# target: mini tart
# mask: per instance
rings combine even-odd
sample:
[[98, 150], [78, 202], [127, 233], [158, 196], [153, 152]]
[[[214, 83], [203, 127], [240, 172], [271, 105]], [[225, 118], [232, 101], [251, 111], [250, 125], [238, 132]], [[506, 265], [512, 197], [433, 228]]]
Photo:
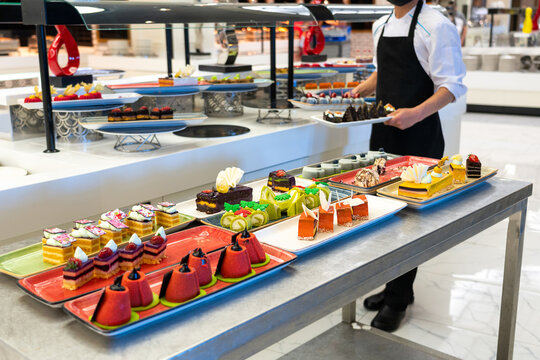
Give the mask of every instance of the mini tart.
[[152, 239], [144, 243], [143, 263], [148, 264], [159, 264], [166, 256], [165, 252], [167, 244], [167, 240], [162, 238], [161, 236], [153, 236]]
[[398, 187], [398, 195], [410, 197], [415, 198], [426, 199], [430, 197], [435, 193], [448, 187], [452, 185], [453, 177], [451, 174], [442, 174], [441, 178], [431, 176], [432, 182], [428, 184], [409, 182], [405, 182], [401, 183]]
[[125, 271], [132, 270], [139, 267], [143, 260], [144, 245], [137, 245], [133, 243], [128, 243], [124, 248], [118, 251], [119, 257], [119, 265], [120, 269]]
[[[107, 279], [115, 275], [120, 270], [119, 265], [119, 258], [118, 251], [114, 252], [108, 248], [103, 248], [100, 252], [94, 259], [94, 277], [99, 278]], [[109, 249], [110, 255], [106, 256], [106, 250]]]
[[67, 263], [63, 270], [63, 283], [62, 287], [69, 290], [75, 290], [94, 278], [94, 263], [93, 259], [88, 259], [86, 262], [82, 263], [81, 260], [74, 258], [70, 258]]

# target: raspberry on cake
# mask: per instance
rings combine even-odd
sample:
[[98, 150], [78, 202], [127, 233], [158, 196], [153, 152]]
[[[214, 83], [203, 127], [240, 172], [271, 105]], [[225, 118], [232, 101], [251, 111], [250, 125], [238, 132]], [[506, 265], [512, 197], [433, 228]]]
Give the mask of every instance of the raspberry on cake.
[[122, 116], [122, 120], [125, 121], [132, 121], [136, 120], [136, 114], [134, 110], [130, 107], [124, 109]]
[[102, 229], [95, 226], [90, 225], [85, 227], [75, 229], [70, 233], [75, 239], [74, 245], [79, 247], [85, 252], [89, 254], [97, 252], [100, 248], [101, 242], [101, 236], [106, 234], [106, 231]]
[[94, 273], [96, 278], [102, 278], [107, 279], [113, 276], [120, 270], [119, 265], [119, 257], [116, 244], [113, 240], [110, 240], [102, 250], [98, 254], [94, 259]]
[[141, 237], [151, 234], [153, 230], [153, 219], [155, 216], [152, 212], [140, 206], [134, 206], [132, 211], [130, 211], [128, 216], [125, 220], [126, 226], [127, 224], [131, 233], [135, 233]]
[[123, 115], [121, 110], [117, 108], [112, 110], [108, 113], [108, 122], [115, 122], [122, 121], [123, 119]]
[[118, 244], [122, 243], [123, 239], [123, 229], [129, 229], [127, 225], [116, 219], [111, 219], [105, 220], [101, 219], [98, 226], [105, 231], [105, 234], [101, 236], [101, 245], [105, 245], [111, 240]]
[[73, 247], [74, 238], [67, 234], [61, 234], [50, 237], [46, 242], [46, 243], [42, 245], [43, 257], [43, 261], [50, 264], [57, 265], [64, 263], [72, 257], [74, 252]]
[[180, 222], [180, 216], [176, 208], [174, 203], [166, 202], [161, 202], [157, 204], [157, 209], [156, 213], [157, 223], [159, 226], [163, 226], [169, 228], [178, 225]]
[[79, 247], [77, 247], [72, 258], [69, 259], [63, 270], [63, 288], [70, 290], [75, 290], [94, 278], [94, 263], [93, 259], [89, 259], [83, 250]]
[[154, 236], [148, 241], [144, 243], [143, 263], [148, 264], [160, 264], [161, 260], [165, 258], [165, 252], [167, 244], [167, 239], [163, 227], [160, 227]]
[[131, 270], [139, 267], [142, 262], [143, 252], [143, 245], [140, 239], [137, 234], [133, 234], [130, 239], [128, 243], [124, 249], [119, 250], [119, 265], [121, 270]]

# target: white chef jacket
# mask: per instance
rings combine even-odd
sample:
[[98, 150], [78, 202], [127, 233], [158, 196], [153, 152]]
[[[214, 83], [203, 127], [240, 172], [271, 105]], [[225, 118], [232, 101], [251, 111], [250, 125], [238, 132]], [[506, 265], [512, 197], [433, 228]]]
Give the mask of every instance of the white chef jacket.
[[[438, 11], [424, 4], [419, 15], [414, 38], [414, 48], [420, 64], [426, 73], [433, 80], [435, 92], [442, 87], [447, 88], [457, 99], [466, 93], [467, 89], [462, 80], [465, 75], [466, 71], [462, 58], [460, 38], [455, 25]], [[397, 19], [393, 13], [385, 26], [384, 37], [407, 37], [415, 9], [414, 7], [404, 17]], [[385, 15], [373, 23], [374, 55], [373, 61], [377, 68], [377, 45], [385, 23], [389, 15]]]

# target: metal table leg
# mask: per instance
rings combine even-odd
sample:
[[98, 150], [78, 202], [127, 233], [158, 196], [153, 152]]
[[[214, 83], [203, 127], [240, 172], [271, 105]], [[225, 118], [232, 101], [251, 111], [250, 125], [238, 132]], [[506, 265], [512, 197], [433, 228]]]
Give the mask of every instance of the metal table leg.
[[114, 146], [114, 149], [125, 152], [144, 152], [156, 150], [162, 147], [155, 134], [147, 134], [145, 135], [118, 135], [116, 142]]
[[513, 358], [513, 354], [519, 290], [520, 284], [520, 276], [522, 261], [524, 239], [524, 235], [527, 207], [527, 201], [526, 199], [521, 202], [521, 210], [513, 214], [509, 218], [505, 256], [504, 274], [501, 305], [498, 339], [497, 360], [509, 360]]
[[342, 322], [346, 323], [351, 324], [356, 321], [356, 301], [354, 301], [342, 307]]

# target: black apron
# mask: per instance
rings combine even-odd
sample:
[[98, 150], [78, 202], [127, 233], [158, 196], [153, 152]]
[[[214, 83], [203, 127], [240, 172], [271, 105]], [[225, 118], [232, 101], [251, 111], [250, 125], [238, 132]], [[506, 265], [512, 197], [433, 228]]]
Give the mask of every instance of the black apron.
[[[392, 13], [385, 23], [377, 47], [377, 59], [378, 63], [376, 92], [377, 102], [381, 101], [385, 104], [390, 103], [397, 109], [402, 108], [412, 108], [422, 103], [434, 94], [434, 83], [421, 66], [414, 49], [414, 35], [419, 14], [423, 5], [423, 1], [419, 0], [410, 27], [408, 37], [384, 37], [384, 29]], [[444, 150], [444, 142], [439, 115], [435, 113], [405, 130], [401, 130], [393, 126], [389, 126], [381, 123], [373, 125], [370, 143], [370, 150], [377, 150], [383, 147], [386, 152], [403, 155], [411, 155], [441, 158]]]

